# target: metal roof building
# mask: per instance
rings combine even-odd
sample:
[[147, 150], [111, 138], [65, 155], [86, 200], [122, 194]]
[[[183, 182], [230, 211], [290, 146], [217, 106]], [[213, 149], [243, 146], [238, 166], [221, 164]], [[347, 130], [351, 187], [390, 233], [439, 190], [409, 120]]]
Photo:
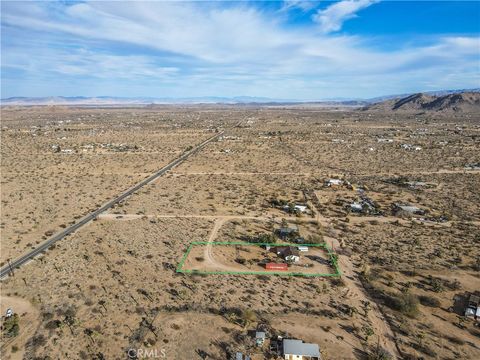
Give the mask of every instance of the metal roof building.
[[321, 360], [321, 357], [318, 344], [305, 343], [301, 340], [289, 339], [283, 339], [283, 352], [285, 360]]

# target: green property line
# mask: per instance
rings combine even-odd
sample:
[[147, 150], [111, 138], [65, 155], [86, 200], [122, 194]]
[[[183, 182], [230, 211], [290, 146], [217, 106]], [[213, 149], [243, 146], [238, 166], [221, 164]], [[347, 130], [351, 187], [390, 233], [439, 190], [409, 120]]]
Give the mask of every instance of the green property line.
[[[316, 277], [337, 277], [341, 276], [341, 272], [337, 260], [336, 254], [330, 249], [326, 243], [316, 244], [294, 244], [259, 243], [229, 242], [206, 242], [202, 241], [198, 242], [193, 242], [189, 245], [178, 266], [175, 272], [193, 274], [218, 275], [276, 275], [293, 276]], [[267, 245], [274, 246], [296, 246], [319, 247], [325, 248], [335, 271], [334, 273], [316, 273], [312, 274], [299, 272], [289, 272], [267, 271], [211, 271], [189, 270], [183, 269], [184, 264], [193, 247], [196, 245], [209, 245], [207, 244], [216, 245], [233, 245], [256, 246], [263, 246]]]

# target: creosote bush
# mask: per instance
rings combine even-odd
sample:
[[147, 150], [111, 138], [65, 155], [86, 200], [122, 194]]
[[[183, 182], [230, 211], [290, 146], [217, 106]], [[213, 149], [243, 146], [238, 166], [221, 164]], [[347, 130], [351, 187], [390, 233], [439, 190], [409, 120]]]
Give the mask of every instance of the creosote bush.
[[385, 304], [394, 310], [398, 311], [407, 316], [412, 317], [416, 317], [418, 314], [418, 305], [419, 301], [417, 296], [408, 292], [403, 292], [399, 294], [385, 294]]
[[440, 307], [440, 301], [436, 298], [432, 296], [421, 295], [420, 297], [419, 295], [419, 300], [422, 305], [430, 307]]

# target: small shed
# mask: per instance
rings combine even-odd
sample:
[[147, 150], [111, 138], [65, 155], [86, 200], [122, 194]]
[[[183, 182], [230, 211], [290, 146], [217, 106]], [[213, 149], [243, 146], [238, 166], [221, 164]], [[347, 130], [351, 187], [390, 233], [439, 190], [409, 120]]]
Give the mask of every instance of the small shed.
[[326, 182], [326, 186], [330, 187], [335, 186], [340, 186], [344, 184], [344, 181], [340, 179], [330, 179]]
[[354, 202], [350, 204], [350, 210], [353, 212], [362, 212], [363, 208], [362, 204], [360, 203]]
[[258, 346], [262, 346], [264, 344], [266, 336], [265, 332], [260, 331], [256, 331], [255, 338], [257, 347]]
[[424, 215], [425, 213], [425, 211], [415, 206], [414, 206], [407, 204], [400, 204], [396, 203], [395, 205], [394, 203], [394, 211], [398, 212], [399, 211], [403, 211], [407, 213], [420, 215]]
[[241, 352], [236, 352], [235, 356], [235, 360], [251, 360], [251, 357], [247, 355], [245, 355]]
[[302, 213], [305, 213], [307, 211], [308, 207], [306, 205], [298, 204], [297, 204], [294, 206], [295, 210], [296, 210]]
[[280, 271], [284, 271], [288, 270], [288, 264], [284, 263], [267, 263], [265, 266], [266, 270]]

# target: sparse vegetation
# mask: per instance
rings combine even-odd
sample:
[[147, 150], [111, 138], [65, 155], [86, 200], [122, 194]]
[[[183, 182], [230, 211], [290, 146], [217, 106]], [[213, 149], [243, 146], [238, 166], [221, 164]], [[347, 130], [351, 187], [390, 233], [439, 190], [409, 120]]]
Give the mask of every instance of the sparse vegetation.
[[18, 336], [20, 329], [19, 322], [19, 318], [18, 314], [14, 314], [14, 315], [7, 318], [3, 320], [2, 327], [2, 334], [7, 337], [9, 338]]
[[[399, 347], [403, 356], [475, 359], [479, 334], [470, 321], [448, 310], [456, 296], [478, 288], [474, 275], [478, 264], [478, 175], [458, 164], [472, 163], [478, 151], [476, 124], [471, 119], [372, 115], [353, 111], [328, 112], [297, 109], [206, 108], [99, 109], [2, 109], [2, 167], [2, 259], [13, 258], [54, 234], [214, 133], [214, 128], [227, 129], [226, 135], [115, 207], [50, 250], [1, 284], [3, 293], [26, 300], [41, 313], [25, 311], [34, 326], [22, 326], [18, 352], [25, 351], [24, 358], [122, 358], [125, 348], [166, 348], [169, 358], [196, 358], [201, 354], [220, 359], [237, 350], [249, 350], [254, 344], [249, 332], [261, 327], [273, 336], [286, 335], [318, 343], [329, 358], [353, 358], [361, 356], [352, 349], [362, 349], [369, 359], [393, 359]], [[281, 257], [263, 247], [253, 250], [254, 243], [326, 243], [334, 248], [343, 273], [341, 278], [325, 279], [283, 276], [178, 274], [176, 268], [190, 242], [207, 242], [211, 240], [246, 243], [230, 250], [201, 248], [192, 258], [202, 270], [214, 263], [265, 270], [266, 261], [283, 262]], [[312, 271], [315, 266], [330, 268], [329, 260], [311, 249], [289, 268], [298, 273]], [[407, 203], [429, 211], [423, 216], [396, 216], [390, 210], [393, 203]], [[363, 198], [368, 197], [382, 214], [371, 215], [349, 211], [345, 207]], [[398, 150], [405, 139], [415, 139], [423, 151]], [[281, 227], [298, 227], [299, 233], [283, 239], [275, 231]], [[328, 187], [324, 182], [330, 178], [343, 178], [351, 185]], [[297, 216], [293, 204], [307, 204], [309, 211]], [[428, 182], [429, 186], [412, 186], [410, 182]], [[394, 143], [378, 142], [379, 138], [392, 138]], [[59, 143], [59, 152], [52, 151], [51, 145]], [[400, 183], [387, 180], [394, 177], [402, 178]]]

